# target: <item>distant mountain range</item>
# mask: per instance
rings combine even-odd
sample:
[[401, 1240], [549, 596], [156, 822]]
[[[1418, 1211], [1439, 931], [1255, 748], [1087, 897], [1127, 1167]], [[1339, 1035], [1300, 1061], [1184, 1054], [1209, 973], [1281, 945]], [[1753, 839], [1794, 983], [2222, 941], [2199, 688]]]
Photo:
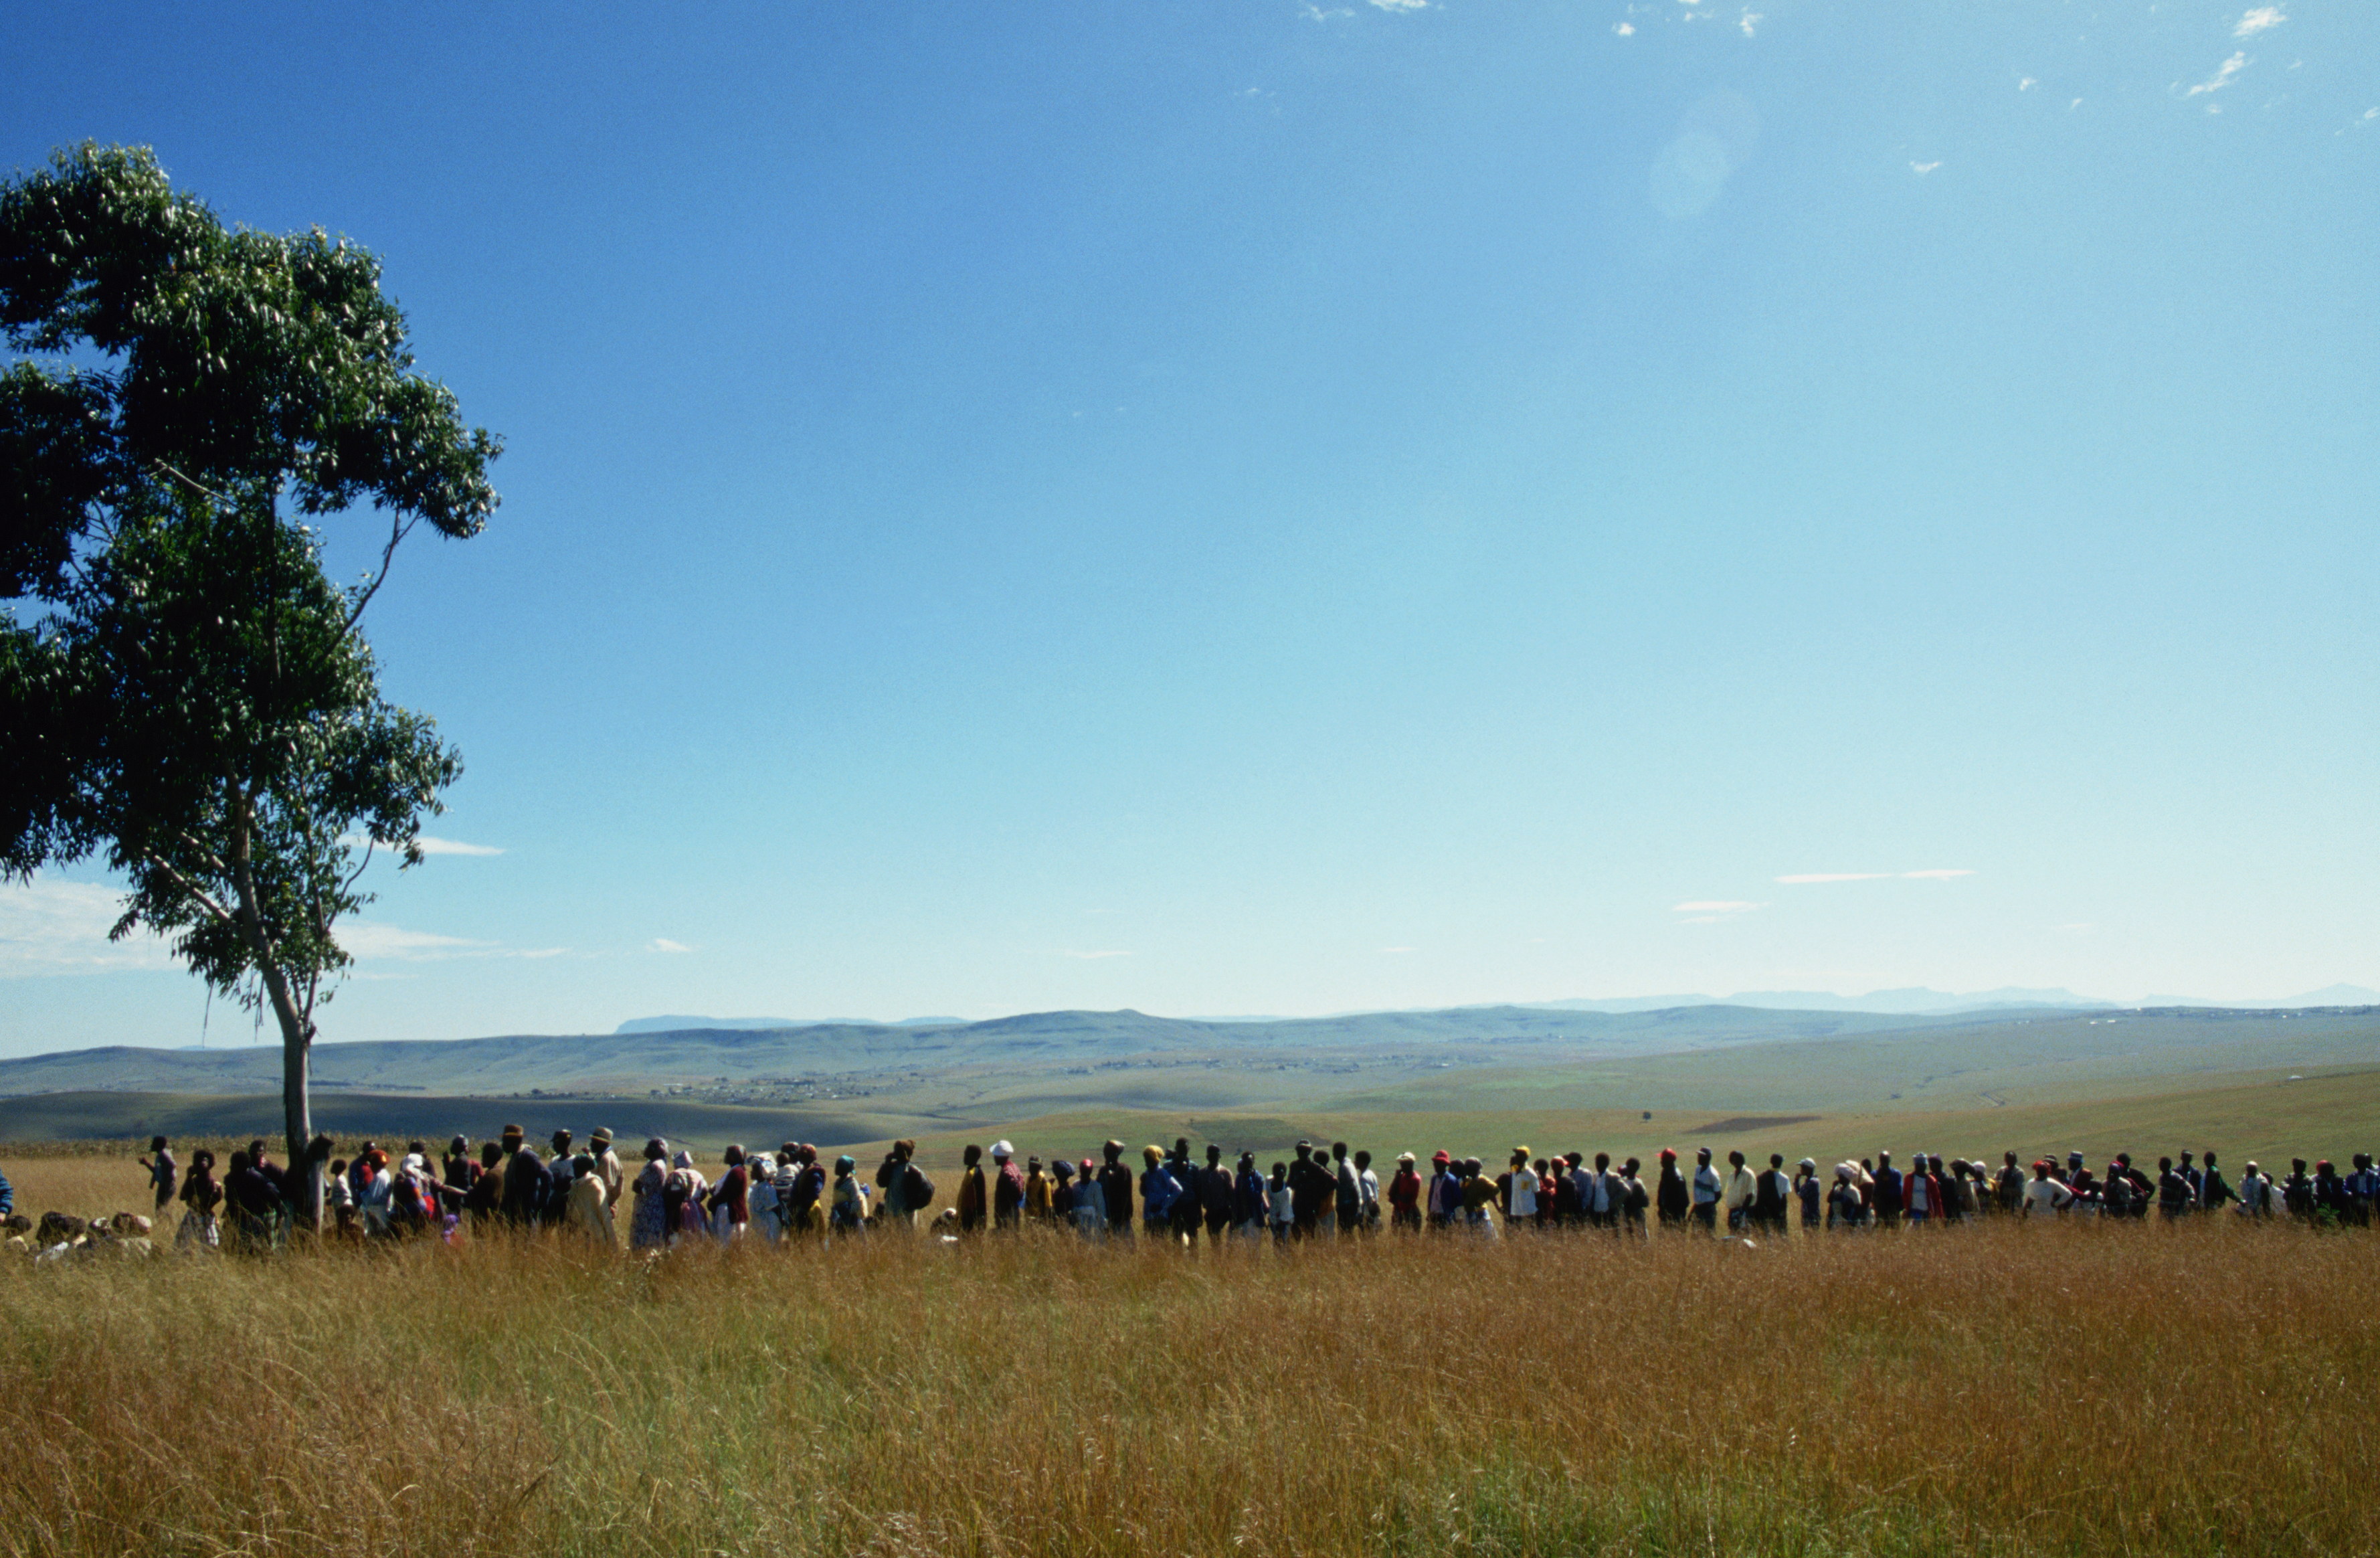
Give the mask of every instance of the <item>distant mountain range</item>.
[[820, 1027], [876, 1027], [919, 1028], [965, 1026], [966, 1019], [955, 1016], [928, 1016], [899, 1019], [888, 1023], [868, 1018], [844, 1017], [794, 1019], [776, 1017], [741, 1017], [724, 1018], [694, 1015], [667, 1015], [635, 1018], [621, 1023], [613, 1031], [615, 1035], [695, 1030], [759, 1031]]

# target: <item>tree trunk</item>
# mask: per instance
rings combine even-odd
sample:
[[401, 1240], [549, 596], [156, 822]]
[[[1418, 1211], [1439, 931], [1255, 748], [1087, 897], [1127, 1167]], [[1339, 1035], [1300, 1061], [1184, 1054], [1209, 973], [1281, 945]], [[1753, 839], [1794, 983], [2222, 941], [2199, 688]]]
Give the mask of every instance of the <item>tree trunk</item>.
[[319, 1226], [322, 1196], [322, 1165], [309, 1150], [314, 1135], [310, 1120], [310, 1036], [302, 1023], [294, 1023], [277, 1009], [284, 1031], [284, 1089], [285, 1124], [289, 1156], [284, 1188], [297, 1226], [311, 1229]]

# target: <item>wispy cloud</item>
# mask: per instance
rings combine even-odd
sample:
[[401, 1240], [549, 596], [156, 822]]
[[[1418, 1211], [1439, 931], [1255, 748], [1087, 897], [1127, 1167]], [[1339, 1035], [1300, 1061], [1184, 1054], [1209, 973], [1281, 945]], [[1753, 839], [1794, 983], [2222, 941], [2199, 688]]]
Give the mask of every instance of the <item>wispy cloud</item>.
[[2253, 7], [2246, 11], [2233, 29], [2233, 37], [2242, 39], [2249, 38], [2279, 26], [2287, 20], [2284, 6], [2272, 5]]
[[178, 967], [164, 939], [139, 931], [119, 942], [109, 942], [108, 933], [122, 913], [122, 894], [116, 889], [99, 883], [77, 882], [42, 876], [27, 884], [0, 889], [0, 977], [164, 968]]
[[1066, 957], [1083, 960], [1094, 960], [1132, 956], [1134, 953], [1128, 950], [1085, 950], [1064, 949], [1061, 954]]
[[2187, 99], [2218, 91], [2229, 84], [2245, 67], [2250, 57], [2243, 52], [2237, 52], [2222, 63], [2214, 76], [2207, 80], [2189, 87], [2183, 94]]
[[424, 834], [418, 837], [416, 843], [420, 852], [426, 856], [491, 857], [504, 854], [504, 848], [445, 839]]
[[1765, 903], [1741, 900], [1689, 900], [1673, 905], [1672, 912], [1682, 917], [1678, 923], [1712, 923], [1733, 919], [1767, 907]]
[[2020, 79], [2017, 89], [2021, 91], [2028, 91], [2037, 84], [2037, 79], [2028, 76]]
[[1405, 13], [1428, 8], [1431, 0], [1369, 0], [1370, 4], [1378, 9], [1394, 13]]
[[1624, 20], [1613, 25], [1612, 31], [1621, 38], [1632, 36], [1635, 33], [1636, 30], [1633, 24]]
[[1739, 23], [1740, 30], [1746, 38], [1754, 37], [1758, 23], [1765, 19], [1764, 14], [1752, 12], [1747, 9], [1742, 13]]
[[1319, 23], [1352, 18], [1354, 13], [1350, 7], [1333, 7], [1326, 8], [1311, 3], [1301, 5], [1300, 14], [1304, 18]]
[[1977, 874], [1973, 870], [1961, 868], [1936, 868], [1899, 871], [1865, 872], [1821, 872], [1781, 875], [1772, 879], [1779, 883], [1795, 885], [1886, 880], [1947, 880]]
[[497, 943], [431, 932], [412, 931], [382, 922], [358, 920], [339, 928], [335, 933], [342, 947], [358, 959], [380, 960], [384, 959], [419, 960], [492, 952]]
[[655, 953], [667, 954], [686, 954], [694, 950], [691, 946], [668, 938], [656, 937], [648, 943], [646, 950]]
[[1912, 172], [1920, 176], [1927, 175], [1943, 165], [1941, 160], [1920, 163], [1912, 160], [1909, 164]]

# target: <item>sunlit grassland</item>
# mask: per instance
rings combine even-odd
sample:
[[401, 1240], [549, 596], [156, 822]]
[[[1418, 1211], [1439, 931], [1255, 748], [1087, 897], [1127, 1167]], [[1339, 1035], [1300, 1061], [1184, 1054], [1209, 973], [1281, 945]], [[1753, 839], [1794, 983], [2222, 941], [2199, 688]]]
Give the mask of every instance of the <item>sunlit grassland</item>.
[[1087, 1248], [1070, 1238], [867, 1239], [827, 1251], [752, 1247], [645, 1260], [544, 1237], [255, 1260], [187, 1258], [44, 1270], [0, 1264], [0, 1441], [14, 1448], [0, 1491], [0, 1552], [18, 1553], [1418, 1553], [2371, 1552], [2380, 1538], [2367, 1472], [2380, 1445], [2380, 1335], [2372, 1237], [2205, 1223], [2010, 1225], [1737, 1245], [1690, 1237], [1387, 1238], [1307, 1249]]

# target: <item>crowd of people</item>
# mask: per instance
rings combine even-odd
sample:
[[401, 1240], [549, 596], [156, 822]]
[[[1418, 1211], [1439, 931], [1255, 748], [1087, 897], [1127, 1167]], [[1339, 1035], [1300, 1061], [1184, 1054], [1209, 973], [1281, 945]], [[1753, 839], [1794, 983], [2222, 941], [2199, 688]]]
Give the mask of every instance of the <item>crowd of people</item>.
[[[2216, 1212], [2369, 1226], [2380, 1198], [2380, 1171], [2372, 1153], [2355, 1153], [2350, 1172], [2297, 1158], [2277, 1180], [2250, 1161], [2234, 1186], [2212, 1151], [2160, 1158], [2154, 1174], [2119, 1152], [2095, 1175], [2079, 1150], [2022, 1164], [2011, 1150], [1997, 1163], [1917, 1152], [1900, 1164], [1888, 1151], [1828, 1165], [1771, 1153], [1761, 1168], [1731, 1150], [1721, 1169], [1704, 1147], [1690, 1169], [1663, 1149], [1649, 1178], [1640, 1159], [1512, 1150], [1500, 1166], [1447, 1153], [1397, 1155], [1384, 1181], [1370, 1151], [1304, 1142], [1265, 1172], [1250, 1150], [1227, 1161], [1221, 1146], [1104, 1144], [1096, 1157], [1019, 1160], [1010, 1141], [965, 1147], [947, 1207], [909, 1140], [896, 1141], [869, 1174], [848, 1153], [828, 1162], [813, 1145], [788, 1141], [771, 1154], [728, 1146], [712, 1178], [687, 1150], [652, 1138], [630, 1177], [606, 1128], [580, 1142], [557, 1129], [542, 1152], [511, 1125], [476, 1150], [458, 1134], [436, 1159], [419, 1139], [395, 1152], [368, 1139], [350, 1159], [319, 1138], [310, 1155], [323, 1174], [322, 1223], [335, 1236], [362, 1240], [455, 1235], [467, 1226], [546, 1227], [616, 1244], [625, 1200], [626, 1243], [640, 1250], [751, 1236], [823, 1240], [928, 1226], [953, 1238], [1040, 1225], [1096, 1238], [1299, 1240], [1385, 1232], [1461, 1232], [1481, 1236], [1570, 1228], [1645, 1235], [1664, 1227], [1715, 1235], [1871, 1230], [1985, 1218], [2178, 1218]], [[212, 1152], [199, 1150], [183, 1171], [162, 1137], [142, 1158], [161, 1224], [178, 1202], [180, 1246], [263, 1248], [284, 1241], [306, 1198], [259, 1140], [234, 1153], [219, 1179]], [[6, 1181], [0, 1177], [0, 1216], [11, 1211]]]

